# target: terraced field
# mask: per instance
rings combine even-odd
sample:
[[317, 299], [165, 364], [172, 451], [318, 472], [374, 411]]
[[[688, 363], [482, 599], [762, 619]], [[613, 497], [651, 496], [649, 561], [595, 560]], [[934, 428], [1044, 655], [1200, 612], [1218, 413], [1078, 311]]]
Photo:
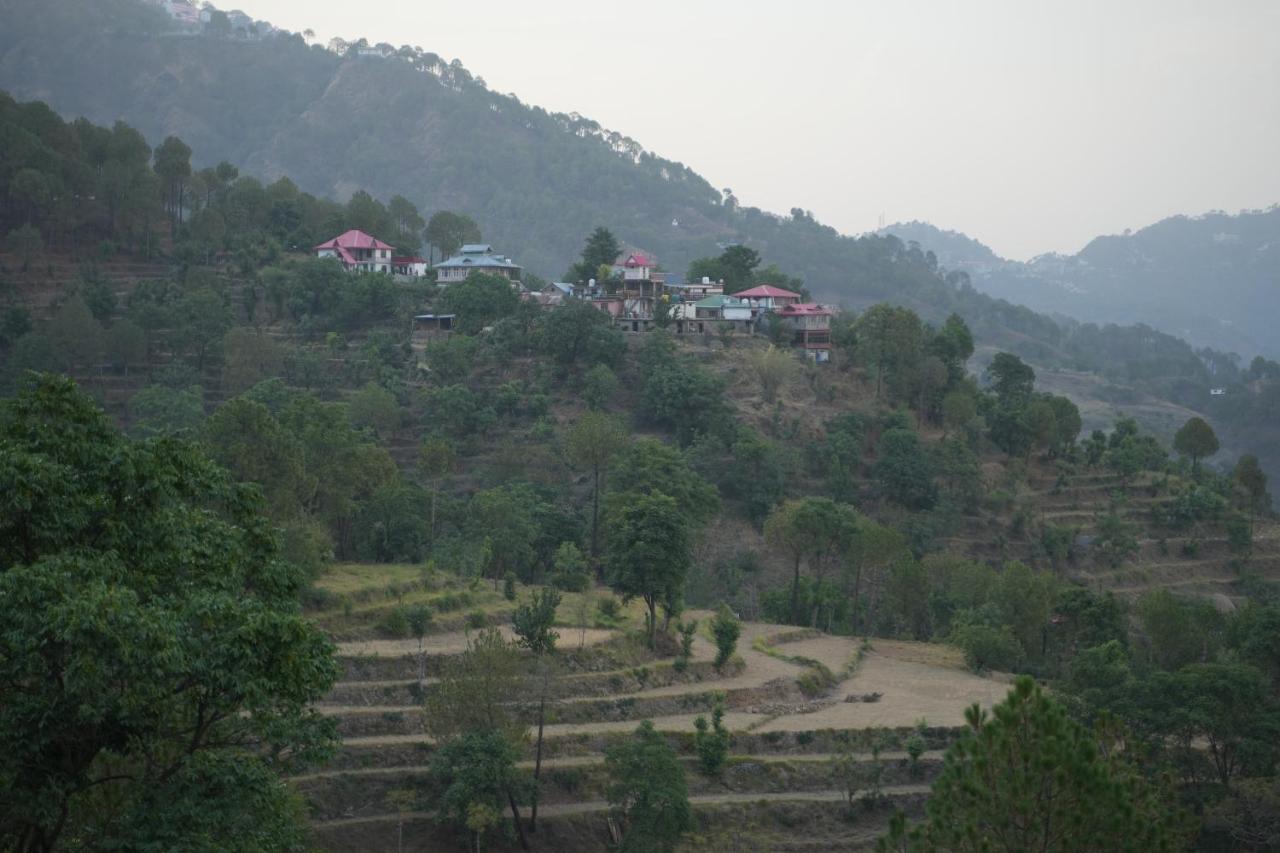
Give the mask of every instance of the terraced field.
[[[682, 755], [699, 826], [684, 844], [688, 850], [799, 850], [854, 849], [875, 843], [894, 804], [918, 811], [966, 706], [976, 702], [988, 707], [1004, 696], [1005, 684], [968, 673], [952, 650], [927, 644], [881, 641], [865, 646], [856, 640], [760, 623], [744, 623], [738, 659], [717, 673], [712, 666], [714, 647], [705, 635], [695, 639], [693, 660], [683, 675], [676, 672], [670, 659], [649, 657], [626, 633], [633, 623], [628, 616], [615, 628], [561, 628], [565, 670], [546, 728], [538, 832], [529, 837], [534, 850], [605, 850], [611, 829], [603, 754], [609, 745], [629, 736], [641, 719], [651, 719]], [[446, 629], [423, 639], [424, 678], [419, 682], [418, 641], [355, 638], [337, 645], [344, 675], [320, 708], [335, 719], [344, 742], [330, 765], [293, 780], [311, 809], [317, 843], [326, 850], [458, 850], [458, 841], [433, 823], [429, 762], [433, 745], [423, 733], [421, 702], [443, 660], [465, 648], [466, 631]], [[732, 731], [732, 758], [719, 779], [700, 773], [693, 751], [694, 718], [709, 711], [720, 696], [726, 707], [725, 725]], [[844, 751], [868, 767], [875, 760], [883, 767], [884, 800], [878, 808], [848, 807], [849, 793], [834, 772], [833, 758]], [[804, 693], [800, 677], [815, 667], [830, 672], [830, 688]], [[905, 739], [920, 730], [929, 748], [914, 766], [903, 748]], [[349, 614], [343, 633], [360, 634], [360, 614]], [[883, 746], [876, 760], [869, 749], [873, 738]], [[343, 619], [323, 610], [316, 620]]]

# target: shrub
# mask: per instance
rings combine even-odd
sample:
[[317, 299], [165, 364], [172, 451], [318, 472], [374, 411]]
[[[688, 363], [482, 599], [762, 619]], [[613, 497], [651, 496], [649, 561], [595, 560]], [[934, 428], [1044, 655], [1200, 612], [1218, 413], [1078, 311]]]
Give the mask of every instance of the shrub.
[[607, 597], [601, 599], [597, 604], [597, 608], [600, 613], [606, 620], [613, 621], [617, 620], [620, 616], [621, 610], [620, 604], [616, 598], [611, 597]]
[[410, 627], [408, 615], [402, 606], [397, 606], [389, 611], [379, 623], [378, 628], [385, 635], [392, 638], [403, 638], [409, 635]]
[[726, 605], [721, 604], [711, 624], [711, 630], [717, 649], [714, 665], [718, 671], [733, 657], [741, 631], [741, 625], [738, 619]]
[[476, 610], [469, 613], [466, 618], [466, 625], [469, 629], [478, 630], [484, 628], [487, 623], [487, 618], [483, 611]]
[[517, 594], [516, 581], [516, 577], [514, 573], [509, 571], [504, 575], [503, 584], [503, 596], [508, 601], [514, 602]]
[[704, 774], [713, 777], [719, 775], [729, 755], [730, 735], [723, 725], [724, 710], [723, 701], [718, 696], [712, 714], [712, 721], [709, 728], [706, 718], [700, 715], [695, 720], [694, 747]]
[[962, 627], [953, 633], [951, 643], [963, 650], [967, 665], [976, 672], [987, 670], [1011, 671], [1017, 666], [1021, 658], [1022, 648], [1008, 625], [998, 629], [982, 624], [970, 624]]
[[684, 622], [677, 623], [677, 627], [680, 637], [680, 657], [686, 660], [690, 659], [692, 655], [694, 641], [698, 624], [698, 620], [692, 620], [686, 623]]

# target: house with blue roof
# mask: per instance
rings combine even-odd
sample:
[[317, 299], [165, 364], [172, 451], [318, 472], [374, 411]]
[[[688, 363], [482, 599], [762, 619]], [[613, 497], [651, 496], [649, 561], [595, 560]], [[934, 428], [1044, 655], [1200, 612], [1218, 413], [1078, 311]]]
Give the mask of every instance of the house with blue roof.
[[437, 282], [442, 285], [464, 282], [474, 271], [504, 277], [519, 285], [522, 268], [509, 258], [495, 253], [489, 244], [468, 244], [461, 247], [457, 255], [434, 265], [437, 275]]

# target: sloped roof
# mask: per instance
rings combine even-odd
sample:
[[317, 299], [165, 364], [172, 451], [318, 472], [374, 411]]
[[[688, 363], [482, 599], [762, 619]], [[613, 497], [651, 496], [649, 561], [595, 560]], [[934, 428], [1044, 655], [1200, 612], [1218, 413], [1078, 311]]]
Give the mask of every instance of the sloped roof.
[[[470, 246], [465, 246], [459, 254], [435, 265], [435, 269], [464, 268], [521, 270], [520, 266], [508, 258], [496, 255], [491, 252], [489, 246]], [[466, 251], [469, 249], [483, 249], [486, 251]]]
[[800, 295], [790, 291], [770, 285], [761, 285], [733, 295], [742, 298], [790, 298], [799, 299]]
[[648, 267], [653, 265], [651, 260], [644, 253], [635, 253], [628, 256], [624, 262], [623, 266], [632, 268], [639, 267]]
[[460, 254], [492, 254], [492, 247], [488, 244], [464, 244], [459, 251]]
[[422, 264], [426, 263], [426, 259], [418, 256], [396, 256], [392, 258], [392, 264], [395, 265]]
[[362, 231], [352, 229], [330, 240], [315, 246], [314, 250], [329, 249], [376, 249], [391, 250], [393, 247]]

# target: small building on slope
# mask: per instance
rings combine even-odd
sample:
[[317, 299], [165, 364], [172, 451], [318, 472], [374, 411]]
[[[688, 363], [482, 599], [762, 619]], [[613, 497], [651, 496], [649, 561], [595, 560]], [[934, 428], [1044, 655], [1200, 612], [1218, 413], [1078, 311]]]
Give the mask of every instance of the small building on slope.
[[502, 276], [519, 285], [522, 268], [511, 259], [494, 253], [491, 246], [487, 244], [468, 244], [461, 247], [458, 254], [435, 265], [437, 273], [437, 282], [442, 285], [446, 285], [463, 282], [474, 272]]

